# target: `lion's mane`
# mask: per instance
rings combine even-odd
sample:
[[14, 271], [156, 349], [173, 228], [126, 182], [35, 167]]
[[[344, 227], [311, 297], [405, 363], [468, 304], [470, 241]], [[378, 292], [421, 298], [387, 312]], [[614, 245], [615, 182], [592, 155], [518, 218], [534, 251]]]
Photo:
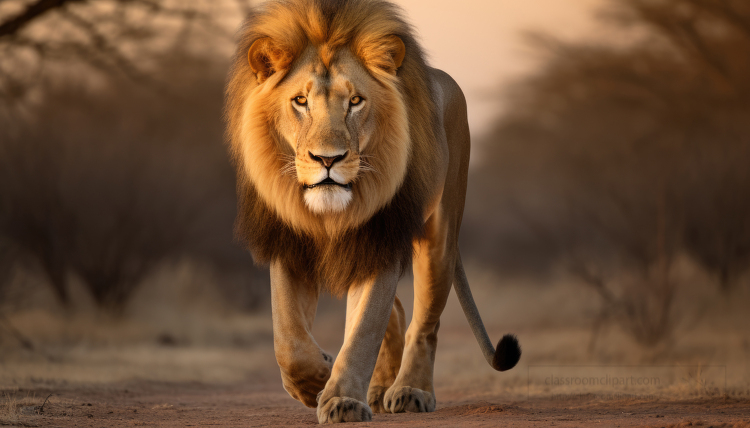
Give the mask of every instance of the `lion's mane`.
[[[343, 295], [351, 284], [362, 283], [397, 262], [402, 270], [410, 266], [413, 250], [412, 241], [422, 234], [426, 206], [432, 196], [430, 181], [436, 168], [435, 109], [422, 50], [396, 5], [380, 0], [270, 0], [252, 11], [244, 23], [227, 86], [226, 105], [227, 137], [237, 171], [238, 184], [238, 211], [235, 234], [249, 246], [256, 263], [280, 262], [297, 278], [315, 286], [322, 286], [336, 295]], [[352, 207], [329, 217], [315, 215], [305, 208], [301, 186], [294, 179], [280, 173], [284, 165], [284, 158], [294, 154], [274, 130], [278, 116], [264, 106], [274, 104], [272, 91], [268, 102], [250, 98], [257, 96], [258, 82], [248, 63], [247, 54], [253, 42], [269, 36], [280, 49], [278, 59], [292, 66], [308, 46], [314, 46], [325, 64], [333, 60], [338, 49], [349, 49], [367, 68], [376, 80], [393, 92], [393, 105], [381, 106], [377, 129], [368, 146], [376, 172], [364, 171], [355, 183]], [[396, 191], [385, 190], [379, 174], [389, 175], [395, 162], [389, 158], [393, 144], [409, 144], [407, 170]], [[406, 55], [395, 75], [388, 71], [381, 40], [392, 35], [399, 36], [406, 48]]]

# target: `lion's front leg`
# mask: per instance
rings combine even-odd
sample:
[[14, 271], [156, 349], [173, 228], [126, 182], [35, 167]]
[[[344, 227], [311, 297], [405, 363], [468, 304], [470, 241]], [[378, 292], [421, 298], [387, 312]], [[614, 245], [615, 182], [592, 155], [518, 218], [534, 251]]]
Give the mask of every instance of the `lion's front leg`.
[[401, 368], [394, 383], [386, 392], [384, 398], [386, 410], [393, 413], [406, 412], [431, 412], [435, 410], [436, 404], [433, 380], [435, 356], [437, 348], [437, 335], [439, 328], [441, 315], [450, 293], [455, 262], [454, 257], [455, 235], [449, 240], [447, 221], [442, 220], [439, 211], [427, 220], [425, 238], [415, 243], [415, 257], [413, 262], [414, 280], [414, 309], [412, 319], [406, 334], [406, 343]]
[[271, 266], [271, 286], [275, 356], [279, 365], [284, 388], [291, 396], [309, 407], [317, 407], [317, 395], [324, 387], [330, 376], [333, 363], [333, 358], [319, 347], [311, 334], [318, 301], [318, 290], [316, 286], [291, 277], [281, 264], [274, 262]]
[[338, 357], [333, 367], [333, 372], [318, 401], [317, 415], [319, 423], [368, 421], [372, 419], [372, 411], [367, 403], [368, 388], [391, 314], [400, 270], [397, 265], [367, 283], [351, 287], [347, 296], [347, 314], [345, 340]]
[[388, 325], [379, 353], [375, 369], [369, 387], [367, 397], [368, 403], [374, 413], [385, 413], [388, 411], [385, 407], [384, 398], [385, 393], [394, 382], [399, 371], [401, 364], [405, 341], [406, 321], [405, 312], [400, 300], [396, 297], [393, 304]]

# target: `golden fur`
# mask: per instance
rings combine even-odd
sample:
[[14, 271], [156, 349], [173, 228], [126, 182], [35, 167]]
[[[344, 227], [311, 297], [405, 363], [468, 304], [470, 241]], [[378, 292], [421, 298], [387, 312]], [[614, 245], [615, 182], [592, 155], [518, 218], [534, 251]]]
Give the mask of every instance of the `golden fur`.
[[[413, 238], [420, 233], [430, 192], [429, 178], [434, 174], [434, 108], [425, 65], [420, 48], [394, 5], [380, 1], [325, 1], [304, 0], [295, 2], [268, 2], [249, 16], [244, 27], [227, 88], [228, 139], [238, 171], [239, 206], [238, 233], [249, 245], [257, 262], [266, 263], [280, 259], [286, 261], [295, 274], [318, 277], [334, 294], [343, 295], [349, 285], [363, 282], [397, 260], [403, 268], [410, 264]], [[278, 140], [277, 119], [280, 100], [276, 99], [272, 83], [282, 80], [289, 69], [310, 46], [328, 68], [339, 50], [350, 49], [383, 87], [387, 96], [377, 100], [374, 108], [378, 123], [364, 152], [370, 168], [361, 170], [352, 189], [352, 203], [342, 212], [324, 215], [313, 213], [305, 205], [300, 184], [289, 174], [280, 174], [289, 158], [296, 156], [292, 147]], [[272, 74], [258, 76], [253, 72], [248, 55], [251, 47], [259, 39], [264, 46], [259, 49], [272, 66]], [[406, 54], [396, 76], [390, 51], [396, 43], [403, 41]], [[259, 80], [270, 80], [260, 87]]]

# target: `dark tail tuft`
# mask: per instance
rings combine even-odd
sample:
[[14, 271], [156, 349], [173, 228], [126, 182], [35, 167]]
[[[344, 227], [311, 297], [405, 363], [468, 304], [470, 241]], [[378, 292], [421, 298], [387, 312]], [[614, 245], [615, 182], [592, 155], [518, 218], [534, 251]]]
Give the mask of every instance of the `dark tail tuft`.
[[509, 334], [505, 334], [497, 345], [493, 359], [492, 366], [495, 369], [499, 371], [505, 371], [514, 367], [520, 359], [521, 353], [521, 348], [515, 335]]

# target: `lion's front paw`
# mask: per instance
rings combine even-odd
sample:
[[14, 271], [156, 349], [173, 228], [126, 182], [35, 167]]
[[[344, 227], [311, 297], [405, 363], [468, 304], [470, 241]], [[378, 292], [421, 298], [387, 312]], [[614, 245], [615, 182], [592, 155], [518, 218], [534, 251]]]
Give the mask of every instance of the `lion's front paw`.
[[380, 386], [375, 386], [371, 385], [368, 391], [367, 398], [368, 404], [374, 413], [387, 413], [388, 411], [385, 406], [384, 397], [388, 387]]
[[384, 398], [386, 410], [392, 413], [409, 412], [431, 412], [435, 410], [435, 399], [432, 393], [415, 388], [406, 386], [402, 387], [392, 387], [386, 393]]
[[294, 398], [308, 407], [315, 408], [318, 406], [317, 399], [319, 394], [324, 388], [331, 374], [334, 358], [325, 352], [321, 352], [320, 354], [306, 360], [302, 359], [298, 362], [281, 371], [282, 382], [285, 390]]
[[372, 412], [366, 403], [347, 397], [335, 397], [318, 407], [317, 414], [319, 423], [360, 422], [372, 420]]

